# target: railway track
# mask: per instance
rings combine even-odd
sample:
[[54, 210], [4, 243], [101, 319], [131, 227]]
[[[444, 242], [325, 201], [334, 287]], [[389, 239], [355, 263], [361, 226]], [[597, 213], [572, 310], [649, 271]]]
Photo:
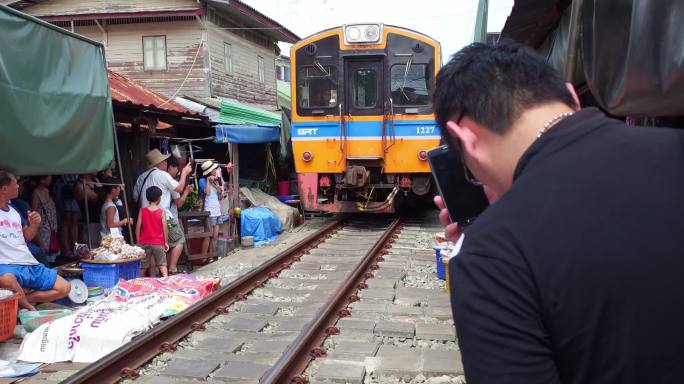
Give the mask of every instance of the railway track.
[[[140, 375], [140, 368], [160, 354], [175, 351], [181, 340], [194, 340], [198, 343], [207, 342], [217, 345], [206, 354], [180, 350], [176, 361], [160, 373], [195, 379], [201, 379], [211, 375], [214, 379], [232, 381], [253, 378], [262, 383], [303, 383], [308, 381], [302, 374], [313, 358], [325, 356], [325, 352], [320, 346], [326, 338], [340, 332], [334, 325], [339, 318], [349, 315], [348, 306], [359, 299], [357, 291], [366, 287], [366, 280], [373, 277], [373, 272], [402, 227], [399, 219], [375, 216], [363, 218], [346, 219], [331, 223], [178, 315], [166, 321], [68, 378], [64, 383], [114, 383], [126, 379], [137, 379]], [[263, 301], [265, 297], [273, 298], [279, 295], [282, 301], [299, 311], [297, 316], [285, 317]], [[220, 358], [229, 353], [243, 357], [241, 364], [226, 362]], [[268, 339], [259, 347], [250, 349], [256, 340], [263, 339], [265, 334]], [[271, 320], [260, 320], [265, 315]]]

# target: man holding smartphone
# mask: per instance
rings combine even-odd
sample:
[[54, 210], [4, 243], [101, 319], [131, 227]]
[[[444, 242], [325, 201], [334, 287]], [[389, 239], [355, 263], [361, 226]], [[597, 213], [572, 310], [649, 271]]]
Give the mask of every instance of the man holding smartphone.
[[[466, 230], [460, 253], [449, 263], [452, 308], [468, 384], [491, 383], [676, 383], [684, 379], [684, 277], [684, 232], [681, 225], [684, 214], [684, 131], [662, 128], [631, 127], [607, 117], [598, 108], [581, 109], [573, 88], [564, 84], [555, 70], [533, 51], [516, 43], [503, 42], [496, 46], [473, 44], [459, 51], [437, 75], [434, 103], [436, 118], [452, 151], [457, 151], [474, 178], [491, 188], [498, 198]], [[446, 209], [439, 214], [448, 235], [453, 236], [459, 229], [449, 223]]]

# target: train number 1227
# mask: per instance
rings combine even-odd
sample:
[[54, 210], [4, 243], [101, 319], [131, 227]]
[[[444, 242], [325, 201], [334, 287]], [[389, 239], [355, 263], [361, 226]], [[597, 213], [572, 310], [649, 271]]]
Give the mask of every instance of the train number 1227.
[[434, 134], [435, 132], [435, 126], [420, 126], [416, 127], [416, 133], [420, 135], [429, 134]]

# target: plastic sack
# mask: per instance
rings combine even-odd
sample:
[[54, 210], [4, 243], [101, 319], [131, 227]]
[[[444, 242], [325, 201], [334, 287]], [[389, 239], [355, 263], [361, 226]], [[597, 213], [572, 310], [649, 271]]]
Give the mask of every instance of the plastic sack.
[[218, 287], [218, 280], [210, 279], [198, 279], [191, 275], [177, 275], [164, 278], [142, 278], [120, 281], [111, 294], [96, 303], [73, 314], [42, 325], [32, 333], [28, 334], [22, 343], [18, 359], [22, 361], [48, 363], [68, 361], [89, 363], [95, 361], [116, 349], [159, 322], [161, 318], [176, 314], [210, 294]]

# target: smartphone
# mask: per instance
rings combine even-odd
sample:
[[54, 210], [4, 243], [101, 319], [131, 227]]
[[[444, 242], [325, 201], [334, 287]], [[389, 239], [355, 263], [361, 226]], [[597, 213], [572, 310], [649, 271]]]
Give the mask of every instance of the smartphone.
[[431, 169], [432, 174], [444, 203], [449, 213], [450, 220], [462, 227], [469, 225], [489, 206], [489, 203], [482, 186], [477, 186], [471, 183], [466, 179], [465, 170], [461, 157], [453, 151], [450, 151], [446, 145], [442, 145], [428, 151], [428, 159]]

